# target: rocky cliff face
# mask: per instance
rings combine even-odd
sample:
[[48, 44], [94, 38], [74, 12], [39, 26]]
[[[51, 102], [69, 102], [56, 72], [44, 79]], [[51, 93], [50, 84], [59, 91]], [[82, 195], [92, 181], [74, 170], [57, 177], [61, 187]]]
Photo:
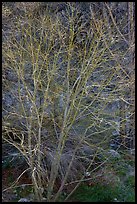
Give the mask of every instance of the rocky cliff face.
[[[3, 59], [3, 118], [10, 123], [12, 127], [17, 126], [24, 128], [26, 125], [26, 119], [22, 118], [24, 106], [28, 118], [31, 114], [33, 104], [33, 100], [29, 100], [34, 93], [34, 81], [32, 77], [34, 73], [34, 65], [30, 59], [29, 55], [26, 51], [30, 47], [25, 38], [27, 34], [25, 30], [31, 24], [32, 33], [35, 37], [34, 41], [35, 47], [33, 48], [38, 49], [39, 40], [41, 37], [41, 26], [40, 22], [44, 16], [49, 19], [52, 15], [53, 25], [53, 29], [58, 29], [54, 24], [54, 20], [59, 19], [60, 24], [59, 26], [60, 32], [59, 31], [50, 41], [51, 30], [49, 30], [48, 25], [43, 25], [45, 26], [43, 35], [47, 35], [47, 38], [42, 40], [40, 52], [43, 54], [45, 51], [49, 52], [48, 64], [49, 68], [53, 66], [54, 55], [58, 55], [58, 59], [56, 63], [57, 69], [55, 72], [57, 75], [54, 79], [57, 90], [57, 95], [53, 100], [52, 96], [48, 99], [49, 103], [45, 108], [45, 114], [49, 115], [54, 110], [56, 115], [63, 113], [63, 101], [67, 101], [67, 96], [61, 89], [61, 85], [65, 82], [63, 75], [65, 76], [65, 70], [67, 66], [64, 52], [70, 37], [70, 16], [74, 15], [73, 29], [75, 36], [72, 42], [76, 45], [75, 47], [74, 58], [70, 61], [74, 71], [77, 66], [81, 67], [80, 60], [78, 59], [80, 51], [82, 51], [85, 42], [90, 44], [95, 34], [95, 28], [90, 29], [90, 34], [88, 29], [91, 25], [93, 16], [99, 17], [99, 19], [109, 12], [108, 11], [102, 2], [95, 3], [83, 2], [75, 2], [69, 3], [61, 2], [26, 2], [3, 2]], [[119, 76], [116, 76], [111, 82], [111, 87], [107, 87], [101, 92], [100, 99], [94, 103], [94, 107], [90, 110], [96, 113], [95, 109], [103, 110], [105, 114], [108, 115], [104, 121], [104, 126], [111, 125], [111, 121], [115, 120], [117, 132], [119, 135], [119, 125], [120, 117], [118, 116], [114, 118], [112, 115], [119, 111], [119, 104], [118, 93], [113, 92], [116, 86], [115, 79]], [[108, 63], [100, 64], [99, 65], [98, 71], [93, 72], [88, 81], [86, 87], [87, 91], [86, 96], [87, 103], [92, 103], [91, 95], [96, 95], [101, 91], [100, 82], [107, 79], [107, 74], [103, 73], [103, 68], [112, 64], [114, 67], [115, 61], [109, 59]], [[127, 6], [126, 2], [110, 2], [109, 5], [112, 9], [112, 12], [117, 22], [120, 23], [120, 17], [122, 17], [121, 22], [127, 10]], [[5, 59], [6, 50], [19, 49], [21, 50], [21, 46], [24, 46], [25, 52], [21, 51], [22, 55], [16, 56], [16, 63], [13, 59], [15, 59], [15, 56], [10, 56], [9, 58]], [[37, 110], [41, 108], [44, 98], [41, 88], [38, 88], [35, 95], [36, 99], [36, 104]], [[103, 109], [103, 105], [110, 93], [115, 93], [115, 96], [111, 102]], [[41, 56], [37, 62], [39, 72], [42, 65], [43, 67], [43, 56]], [[127, 48], [122, 39], [117, 46], [124, 47], [123, 49]], [[42, 84], [38, 84], [44, 88], [44, 84], [47, 79], [43, 72], [44, 79]], [[127, 26], [124, 26], [123, 34], [127, 33]], [[112, 45], [111, 50], [116, 50], [115, 44]], [[49, 46], [53, 47], [50, 53], [49, 51]], [[72, 77], [79, 74], [73, 72]], [[27, 15], [31, 15], [31, 19], [28, 19]], [[90, 36], [88, 43], [87, 40], [87, 35]], [[25, 60], [22, 64], [21, 59], [24, 58]], [[72, 86], [74, 85], [73, 78], [72, 80]], [[100, 43], [100, 49], [102, 49], [102, 45]], [[19, 74], [23, 79], [19, 79]], [[9, 116], [10, 112], [14, 113]], [[106, 19], [110, 22], [110, 18]], [[62, 47], [60, 50], [60, 42]], [[24, 35], [21, 31], [24, 30]], [[59, 36], [61, 31], [62, 36]], [[55, 86], [52, 94], [55, 90]], [[44, 61], [46, 67], [46, 60], [45, 62]], [[30, 98], [27, 97], [29, 94]], [[17, 30], [17, 25], [19, 26]], [[107, 119], [108, 125], [106, 122]]]

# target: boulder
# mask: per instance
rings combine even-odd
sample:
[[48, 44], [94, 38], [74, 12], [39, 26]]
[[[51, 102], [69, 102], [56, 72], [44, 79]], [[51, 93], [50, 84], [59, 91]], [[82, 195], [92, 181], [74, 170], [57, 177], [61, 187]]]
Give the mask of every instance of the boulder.
[[21, 198], [21, 200], [20, 198], [18, 202], [29, 202], [31, 201], [26, 198]]
[[115, 150], [112, 150], [112, 149], [108, 151], [108, 154], [114, 158], [120, 158], [120, 154]]

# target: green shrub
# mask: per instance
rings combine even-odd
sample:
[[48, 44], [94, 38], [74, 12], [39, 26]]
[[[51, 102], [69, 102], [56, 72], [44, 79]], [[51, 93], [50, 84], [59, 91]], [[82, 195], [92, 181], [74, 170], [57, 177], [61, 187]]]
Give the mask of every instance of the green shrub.
[[96, 184], [92, 187], [91, 187], [83, 185], [77, 189], [77, 190], [72, 196], [70, 199], [70, 200], [80, 202], [134, 202], [135, 198], [135, 193], [133, 189], [125, 187], [124, 185], [119, 184], [115, 186], [106, 185]]
[[96, 186], [90, 187], [86, 186], [82, 186], [74, 196], [74, 199], [78, 200], [76, 201], [87, 202], [112, 202], [114, 197], [115, 197], [115, 195], [111, 188], [110, 187], [101, 185], [99, 184], [94, 185]]
[[135, 186], [135, 176], [128, 176], [128, 177], [125, 182], [126, 185], [130, 187], [130, 185], [133, 189]]

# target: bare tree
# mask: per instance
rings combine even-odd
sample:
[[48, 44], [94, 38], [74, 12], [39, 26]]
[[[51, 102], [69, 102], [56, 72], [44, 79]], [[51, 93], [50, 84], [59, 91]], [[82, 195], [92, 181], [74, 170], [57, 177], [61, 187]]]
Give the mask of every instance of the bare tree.
[[[112, 133], [115, 129], [120, 132], [121, 143], [125, 146], [127, 113], [125, 105], [131, 103], [126, 99], [128, 85], [132, 87], [132, 99], [134, 95], [133, 81], [130, 84], [130, 75], [125, 67], [125, 59], [126, 53], [130, 51], [133, 55], [133, 46], [129, 50], [129, 42], [122, 29], [125, 25], [123, 20], [121, 24], [115, 18], [109, 3], [103, 4], [103, 10], [100, 4], [88, 4], [89, 8], [88, 14], [80, 12], [79, 8], [79, 4], [67, 2], [65, 5], [65, 11], [60, 11], [55, 8], [49, 13], [50, 4], [47, 5], [47, 9], [41, 14], [40, 12], [33, 15], [27, 7], [27, 2], [25, 9], [25, 16], [14, 19], [12, 32], [8, 33], [3, 30], [3, 134], [3, 140], [16, 147], [24, 157], [28, 165], [28, 169], [30, 172], [36, 200], [42, 202], [44, 197], [47, 201], [57, 201], [64, 188], [72, 183], [75, 185], [71, 192], [66, 198], [66, 201], [76, 189], [86, 178], [86, 172], [93, 173], [93, 163], [102, 156], [106, 154], [110, 147], [110, 143], [112, 139]], [[133, 4], [129, 2], [129, 9], [130, 31], [129, 36], [131, 44], [134, 45]], [[108, 161], [108, 155], [105, 160], [101, 161], [98, 167]], [[54, 9], [56, 15], [51, 15]]]

